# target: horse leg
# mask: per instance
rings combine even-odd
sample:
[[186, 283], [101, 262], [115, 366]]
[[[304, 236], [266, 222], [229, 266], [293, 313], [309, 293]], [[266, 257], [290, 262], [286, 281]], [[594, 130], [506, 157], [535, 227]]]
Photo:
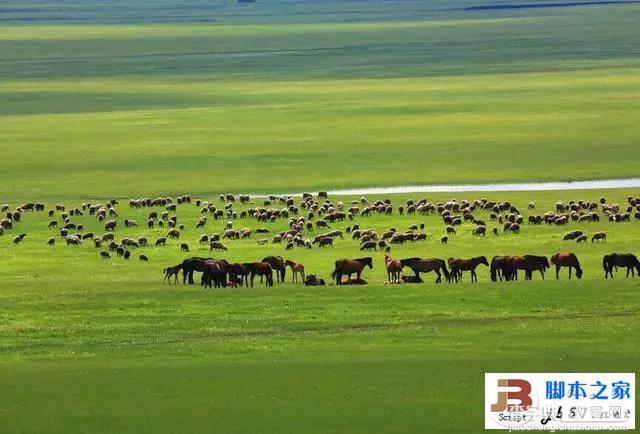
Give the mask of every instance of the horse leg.
[[569, 266], [569, 280], [571, 280], [572, 274], [572, 266]]
[[[560, 265], [556, 264], [556, 279], [560, 279], [559, 278]], [[569, 272], [571, 275], [571, 268], [569, 268]]]
[[538, 270], [540, 271], [542, 279], [542, 280], [546, 279], [544, 277], [544, 270], [542, 269]]
[[476, 269], [472, 270], [471, 271], [471, 278], [472, 284], [474, 281], [477, 282], [477, 276], [475, 270]]
[[[437, 278], [435, 282], [436, 283], [441, 283], [441, 274], [439, 270], [438, 269], [434, 269], [435, 273], [437, 274]], [[419, 277], [418, 273], [417, 276]]]

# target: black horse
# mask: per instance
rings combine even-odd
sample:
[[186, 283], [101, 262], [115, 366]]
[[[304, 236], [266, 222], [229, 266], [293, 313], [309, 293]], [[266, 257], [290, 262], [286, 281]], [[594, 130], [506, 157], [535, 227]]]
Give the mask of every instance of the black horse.
[[194, 284], [193, 275], [195, 271], [202, 272], [204, 271], [206, 262], [215, 259], [213, 258], [208, 258], [193, 257], [186, 259], [182, 262], [183, 276], [183, 284], [186, 284], [187, 280], [189, 284]]
[[276, 281], [285, 283], [286, 268], [284, 259], [280, 256], [267, 256], [260, 261], [262, 262], [269, 263], [276, 275]]
[[632, 254], [623, 254], [613, 253], [603, 257], [603, 266], [605, 273], [605, 278], [609, 277], [613, 278], [614, 267], [617, 271], [617, 267], [623, 267], [627, 268], [626, 276], [628, 279], [630, 271], [633, 278], [634, 276], [634, 267], [637, 271], [640, 277], [640, 262], [636, 256]]

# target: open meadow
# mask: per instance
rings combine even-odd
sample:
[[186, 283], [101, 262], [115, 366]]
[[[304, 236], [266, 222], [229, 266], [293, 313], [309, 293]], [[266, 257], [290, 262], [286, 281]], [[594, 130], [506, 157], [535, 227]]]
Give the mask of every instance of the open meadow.
[[[613, 252], [640, 254], [640, 222], [632, 209], [629, 221], [611, 222], [598, 204], [599, 222], [531, 225], [527, 217], [556, 211], [556, 203], [582, 200], [598, 203], [601, 196], [627, 210], [629, 197], [640, 197], [640, 189], [366, 195], [369, 202], [390, 199], [394, 211], [334, 222], [302, 232], [302, 241], [334, 229], [345, 232], [331, 247], [293, 247], [270, 240], [289, 227], [286, 217], [261, 223], [240, 213], [258, 207], [285, 209], [277, 199], [265, 206], [263, 194], [400, 185], [582, 180], [638, 177], [640, 123], [640, 3], [513, 9], [467, 9], [473, 6], [506, 6], [498, 1], [259, 1], [254, 4], [184, 0], [70, 2], [59, 0], [8, 1], [0, 6], [0, 204], [9, 204], [0, 219], [26, 202], [43, 202], [45, 211], [27, 211], [0, 235], [0, 433], [359, 433], [478, 432], [483, 426], [484, 372], [636, 372], [640, 366], [640, 277], [625, 278], [623, 267], [605, 281], [602, 257]], [[426, 240], [391, 245], [391, 257], [465, 257], [575, 252], [585, 275], [568, 281], [566, 267], [556, 281], [554, 267], [528, 281], [491, 282], [488, 267], [479, 265], [477, 283], [435, 282], [434, 273], [422, 273], [422, 284], [387, 284], [383, 250], [363, 252], [345, 228], [355, 225], [381, 233], [423, 225]], [[291, 282], [291, 272], [273, 286], [201, 288], [198, 272], [194, 284], [163, 285], [163, 270], [193, 256], [248, 262], [275, 254], [304, 263], [306, 273], [322, 275], [328, 285], [311, 287]], [[453, 199], [510, 201], [524, 218], [519, 233], [505, 232], [488, 210], [473, 210], [488, 228], [485, 237], [471, 235], [476, 225], [465, 220], [443, 245], [446, 228], [439, 213], [400, 215], [408, 199], [446, 202]], [[147, 237], [150, 246], [129, 247], [129, 261], [88, 237], [77, 247], [60, 235], [64, 211], [117, 198], [115, 239]], [[183, 227], [179, 239], [155, 246], [170, 228], [147, 225], [149, 211], [162, 212], [166, 207], [129, 207], [131, 198], [188, 195], [194, 199], [170, 212]], [[363, 271], [367, 286], [329, 284], [337, 258], [373, 258], [373, 268]], [[202, 214], [197, 198], [222, 208], [219, 193], [251, 194], [250, 204], [234, 203], [237, 218], [208, 218], [203, 228], [195, 228]], [[197, 240], [204, 234], [222, 234], [229, 219], [235, 230], [251, 229], [249, 239], [221, 240], [229, 250], [212, 252]], [[104, 223], [86, 211], [69, 217], [79, 234], [104, 235]], [[562, 240], [571, 229], [587, 233], [587, 243]], [[329, 196], [331, 202], [349, 207], [362, 196]], [[590, 242], [596, 231], [607, 233], [607, 242]], [[124, 219], [137, 221], [137, 227], [125, 227]]]

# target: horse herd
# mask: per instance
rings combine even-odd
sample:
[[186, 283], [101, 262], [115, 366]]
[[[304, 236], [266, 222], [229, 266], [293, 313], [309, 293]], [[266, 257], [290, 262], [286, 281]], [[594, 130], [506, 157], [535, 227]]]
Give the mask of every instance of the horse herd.
[[[508, 201], [492, 201], [485, 198], [459, 201], [431, 202], [424, 198], [417, 200], [409, 199], [398, 207], [389, 199], [369, 200], [363, 197], [348, 204], [329, 200], [325, 191], [315, 195], [306, 192], [298, 202], [291, 196], [270, 196], [257, 206], [248, 195], [220, 195], [220, 205], [198, 199], [192, 200], [190, 196], [130, 199], [128, 204], [131, 209], [152, 208], [145, 219], [148, 229], [167, 228], [167, 233], [153, 241], [144, 236], [115, 238], [122, 222], [126, 230], [135, 230], [140, 225], [130, 217], [119, 220], [118, 200], [85, 204], [68, 208], [62, 203], [49, 210], [48, 230], [57, 230], [68, 246], [81, 246], [88, 241], [98, 248], [101, 259], [111, 259], [111, 252], [126, 259], [130, 259], [132, 249], [150, 246], [163, 247], [171, 240], [177, 241], [181, 252], [190, 252], [190, 245], [183, 240], [190, 224], [178, 220], [178, 206], [194, 205], [201, 211], [194, 228], [201, 231], [209, 224], [207, 218], [226, 220], [222, 233], [200, 234], [197, 243], [209, 246], [209, 251], [227, 251], [226, 241], [250, 239], [255, 235], [270, 237], [254, 240], [260, 245], [284, 244], [285, 250], [334, 247], [334, 240], [348, 237], [359, 243], [358, 251], [382, 251], [389, 282], [420, 283], [420, 273], [434, 272], [437, 281], [461, 281], [463, 273], [469, 272], [472, 283], [478, 280], [476, 269], [481, 265], [489, 267], [492, 280], [516, 280], [521, 270], [528, 280], [536, 270], [542, 274], [553, 264], [558, 268], [569, 267], [569, 274], [581, 278], [583, 271], [574, 253], [559, 253], [549, 258], [534, 255], [493, 257], [490, 262], [483, 256], [468, 259], [454, 258], [446, 259], [413, 257], [398, 259], [390, 257], [392, 246], [428, 240], [425, 223], [412, 224], [405, 230], [393, 227], [383, 232], [363, 226], [367, 216], [396, 214], [409, 216], [435, 214], [441, 218], [445, 234], [440, 240], [445, 244], [467, 221], [474, 226], [469, 230], [473, 236], [499, 235], [498, 226], [487, 232], [488, 224], [503, 224], [502, 232], [519, 234], [525, 223], [565, 226], [571, 222], [591, 224], [600, 220], [599, 211], [610, 221], [616, 223], [629, 222], [633, 216], [640, 221], [640, 198], [628, 197], [626, 206], [608, 202], [604, 196], [598, 201], [571, 200], [557, 202], [553, 211], [523, 217], [518, 208]], [[274, 284], [273, 273], [277, 281], [284, 281], [286, 267], [291, 269], [295, 280], [310, 285], [326, 283], [318, 275], [305, 275], [303, 264], [276, 256], [268, 256], [259, 261], [230, 263], [223, 259], [203, 258], [189, 258], [182, 263], [165, 269], [165, 281], [176, 281], [178, 272], [186, 272], [191, 284], [194, 269], [202, 273], [205, 285], [253, 285], [256, 276], [270, 286]], [[373, 259], [363, 258], [336, 260], [331, 276], [335, 284], [364, 284], [361, 275], [365, 267], [373, 268]], [[6, 216], [0, 222], [0, 233], [14, 229], [28, 212], [45, 211], [45, 204], [38, 202], [28, 202], [12, 210], [7, 204], [1, 207]], [[606, 277], [612, 277], [617, 267], [627, 267], [627, 275], [637, 269], [637, 259], [632, 254], [611, 254], [602, 259]], [[92, 216], [105, 228], [102, 235], [85, 230], [86, 221], [78, 221], [85, 214]], [[562, 239], [583, 242], [588, 239], [584, 230], [571, 230]], [[255, 220], [260, 227], [235, 229], [235, 223], [244, 219]], [[269, 224], [281, 219], [287, 221], [287, 228], [272, 234]], [[606, 232], [594, 232], [590, 241], [607, 241]], [[351, 223], [342, 230], [334, 226], [345, 220], [354, 221], [357, 217], [361, 221]], [[27, 234], [23, 232], [14, 237], [13, 244], [21, 244]], [[236, 201], [251, 207], [239, 210], [233, 207]], [[526, 209], [534, 213], [537, 205], [531, 201]], [[403, 276], [401, 271], [407, 267], [413, 275]], [[53, 246], [57, 238], [51, 236], [46, 243]], [[149, 261], [147, 254], [138, 254], [141, 261]], [[480, 218], [479, 212], [486, 212], [486, 219]]]
[[[471, 282], [478, 282], [476, 269], [481, 265], [489, 267], [491, 281], [511, 281], [518, 280], [518, 271], [524, 272], [524, 280], [531, 280], [535, 272], [539, 272], [543, 280], [547, 270], [553, 265], [555, 269], [556, 280], [560, 278], [560, 269], [567, 267], [570, 280], [574, 269], [578, 280], [583, 276], [583, 270], [576, 255], [571, 252], [560, 252], [551, 256], [550, 260], [545, 256], [533, 255], [511, 256], [494, 256], [490, 263], [484, 255], [467, 259], [455, 258], [442, 259], [413, 257], [402, 259], [396, 259], [387, 254], [383, 256], [388, 279], [386, 283], [424, 283], [420, 274], [433, 272], [436, 276], [435, 283], [441, 283], [443, 275], [447, 282], [462, 282], [463, 272], [469, 272]], [[163, 282], [178, 284], [180, 271], [184, 283], [194, 284], [194, 272], [202, 272], [201, 283], [203, 287], [253, 286], [256, 276], [268, 287], [274, 286], [274, 273], [278, 282], [285, 282], [287, 267], [292, 271], [292, 279], [294, 283], [302, 281], [307, 286], [322, 286], [326, 284], [323, 278], [315, 274], [305, 275], [304, 264], [277, 256], [268, 256], [259, 261], [236, 263], [231, 263], [224, 259], [191, 257], [174, 266], [163, 269]], [[335, 261], [330, 280], [337, 285], [363, 285], [368, 283], [361, 276], [366, 268], [373, 269], [373, 257], [364, 257], [353, 259], [342, 258]], [[614, 254], [605, 255], [602, 262], [606, 278], [613, 277], [613, 272], [626, 267], [626, 277], [640, 275], [640, 262], [634, 254]], [[406, 266], [414, 274], [407, 276], [401, 274]]]

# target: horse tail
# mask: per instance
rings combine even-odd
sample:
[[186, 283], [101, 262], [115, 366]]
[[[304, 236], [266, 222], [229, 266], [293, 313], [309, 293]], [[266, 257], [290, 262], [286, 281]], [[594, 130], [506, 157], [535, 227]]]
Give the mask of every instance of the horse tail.
[[442, 260], [440, 260], [441, 264], [441, 267], [447, 281], [449, 281], [451, 277], [451, 276], [446, 266], [446, 261]]
[[603, 263], [602, 263], [604, 271], [608, 271], [609, 265], [609, 255], [605, 255], [603, 258]]
[[332, 279], [334, 279], [336, 276], [338, 271], [338, 267], [337, 266], [331, 274]]

